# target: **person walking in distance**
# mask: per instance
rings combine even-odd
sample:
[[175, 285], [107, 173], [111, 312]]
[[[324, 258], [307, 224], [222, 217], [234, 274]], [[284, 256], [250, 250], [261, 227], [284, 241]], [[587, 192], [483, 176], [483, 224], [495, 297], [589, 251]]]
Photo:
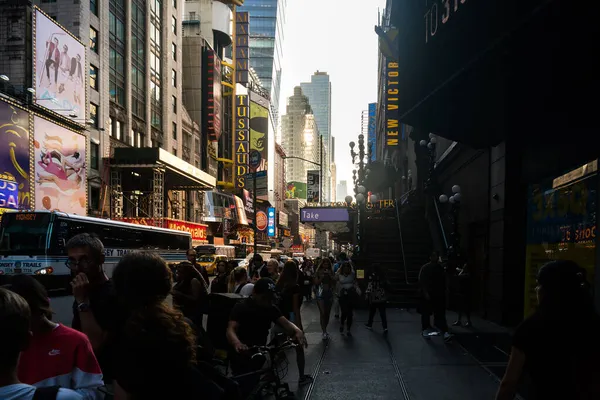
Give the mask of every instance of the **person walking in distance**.
[[208, 287], [202, 280], [202, 276], [195, 270], [190, 262], [184, 261], [177, 266], [177, 281], [172, 290], [173, 305], [177, 309], [187, 318], [197, 325], [202, 326], [203, 318], [202, 309], [203, 303], [208, 303]]
[[202, 277], [207, 286], [209, 283], [209, 278], [207, 270], [197, 262], [197, 255], [196, 250], [192, 248], [188, 250], [186, 254], [187, 258], [187, 259]]
[[344, 262], [335, 275], [338, 286], [339, 301], [341, 310], [340, 329], [340, 333], [344, 335], [344, 326], [346, 323], [346, 330], [348, 338], [352, 336], [351, 331], [353, 320], [353, 313], [360, 294], [360, 289], [357, 282], [354, 270], [349, 262]]
[[366, 295], [369, 306], [369, 314], [368, 321], [365, 325], [367, 329], [372, 330], [375, 313], [378, 309], [380, 315], [384, 334], [388, 334], [388, 329], [386, 309], [387, 295], [387, 279], [379, 263], [372, 266], [372, 271], [369, 277], [366, 291]]
[[419, 273], [419, 285], [421, 296], [420, 306], [422, 329], [422, 333], [423, 337], [429, 339], [432, 333], [430, 318], [433, 313], [434, 318], [434, 324], [443, 334], [444, 340], [447, 342], [451, 340], [452, 336], [449, 332], [445, 314], [446, 310], [446, 275], [443, 267], [439, 262], [439, 255], [437, 251], [432, 251], [430, 258], [430, 262], [422, 266]]
[[71, 238], [66, 244], [68, 258], [66, 263], [69, 268], [74, 279], [71, 283], [74, 298], [73, 309], [74, 315], [72, 323], [73, 329], [83, 332], [89, 339], [104, 375], [105, 384], [111, 382], [113, 377], [114, 358], [112, 354], [114, 350], [114, 336], [122, 320], [123, 315], [115, 295], [112, 281], [108, 278], [103, 269], [103, 265], [105, 258], [104, 246], [98, 237], [85, 233], [81, 233]]
[[322, 337], [326, 342], [330, 337], [327, 329], [330, 319], [330, 315], [333, 302], [334, 292], [334, 288], [336, 284], [332, 264], [329, 258], [324, 258], [321, 262], [315, 274], [314, 282], [317, 289], [317, 302], [320, 314], [320, 322], [322, 330]]

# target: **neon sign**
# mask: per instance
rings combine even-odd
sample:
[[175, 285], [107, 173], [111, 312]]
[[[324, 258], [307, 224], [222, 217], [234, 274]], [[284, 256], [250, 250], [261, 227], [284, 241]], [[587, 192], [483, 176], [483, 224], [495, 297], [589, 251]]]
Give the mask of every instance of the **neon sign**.
[[269, 208], [268, 209], [268, 218], [267, 233], [268, 237], [275, 237], [275, 208], [271, 207]]

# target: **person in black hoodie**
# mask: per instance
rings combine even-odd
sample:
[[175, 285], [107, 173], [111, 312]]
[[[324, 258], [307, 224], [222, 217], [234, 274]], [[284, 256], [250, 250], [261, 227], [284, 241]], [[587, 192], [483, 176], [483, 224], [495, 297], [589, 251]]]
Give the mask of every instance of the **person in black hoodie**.
[[600, 318], [594, 308], [591, 295], [585, 279], [584, 270], [572, 261], [561, 260], [548, 263], [539, 270], [537, 292], [539, 307], [533, 314], [522, 322], [515, 332], [509, 362], [495, 400], [513, 400], [523, 373], [527, 369], [531, 379], [533, 392], [531, 399], [558, 399], [585, 400], [600, 399], [600, 345], [597, 339], [600, 335]]

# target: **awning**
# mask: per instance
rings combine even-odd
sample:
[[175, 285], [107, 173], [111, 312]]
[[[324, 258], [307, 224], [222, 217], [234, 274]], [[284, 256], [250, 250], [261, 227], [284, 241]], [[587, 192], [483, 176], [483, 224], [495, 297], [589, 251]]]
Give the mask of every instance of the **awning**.
[[161, 148], [115, 148], [114, 156], [110, 161], [110, 168], [135, 169], [138, 174], [139, 170], [160, 168], [165, 171], [165, 189], [170, 190], [179, 190], [190, 189], [203, 190], [215, 188], [216, 182], [216, 178], [173, 155]]
[[598, 105], [598, 99], [590, 100], [588, 95], [598, 91], [596, 48], [599, 37], [593, 29], [600, 6], [595, 1], [583, 10], [580, 3], [569, 0], [495, 0], [458, 2], [394, 0], [391, 21], [398, 30], [399, 112], [400, 121], [426, 131], [476, 147], [485, 147], [499, 143], [511, 135], [521, 141], [534, 141], [560, 138], [567, 131], [577, 130], [591, 135], [596, 130], [595, 111]]

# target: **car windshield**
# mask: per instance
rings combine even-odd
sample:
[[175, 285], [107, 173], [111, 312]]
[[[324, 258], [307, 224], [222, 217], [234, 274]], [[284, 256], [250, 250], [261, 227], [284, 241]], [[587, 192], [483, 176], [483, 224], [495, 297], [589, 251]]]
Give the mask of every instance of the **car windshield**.
[[215, 258], [212, 256], [201, 256], [200, 258], [199, 256], [198, 262], [210, 262], [210, 263], [214, 262]]

